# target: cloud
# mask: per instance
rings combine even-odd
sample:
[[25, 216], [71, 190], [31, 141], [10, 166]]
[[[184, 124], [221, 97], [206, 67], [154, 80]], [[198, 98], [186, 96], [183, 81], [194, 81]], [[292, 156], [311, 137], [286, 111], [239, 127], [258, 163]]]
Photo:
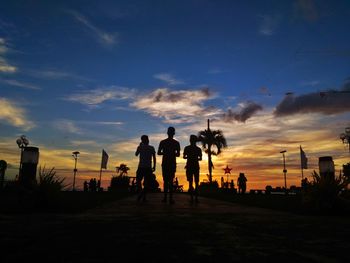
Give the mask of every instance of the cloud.
[[259, 33], [266, 36], [270, 36], [274, 34], [279, 24], [280, 18], [280, 16], [278, 15], [262, 15], [260, 16], [261, 22], [259, 26]]
[[73, 16], [77, 21], [83, 25], [88, 29], [97, 37], [97, 41], [104, 45], [105, 46], [112, 46], [116, 44], [117, 44], [117, 39], [118, 35], [116, 32], [112, 33], [109, 33], [101, 29], [96, 26], [83, 15], [75, 11], [69, 10], [70, 11], [66, 11]]
[[348, 80], [340, 90], [331, 90], [323, 92], [315, 93], [317, 92], [295, 96], [292, 94], [286, 95], [282, 101], [278, 104], [274, 112], [275, 116], [279, 117], [284, 116], [295, 114], [320, 113], [325, 115], [329, 115], [346, 112], [350, 111], [350, 85]]
[[71, 133], [81, 135], [79, 134], [83, 134], [83, 132], [81, 128], [77, 126], [76, 122], [66, 119], [58, 119], [53, 122], [53, 127], [61, 131]]
[[297, 16], [301, 17], [305, 20], [309, 22], [313, 22], [317, 21], [319, 17], [319, 13], [314, 0], [298, 0], [296, 3], [295, 8]]
[[221, 111], [217, 108], [204, 106], [204, 102], [215, 97], [215, 95], [209, 89], [191, 90], [170, 90], [166, 88], [160, 88], [142, 96], [137, 97], [130, 105], [140, 110], [143, 110], [155, 117], [164, 118], [166, 122], [176, 123], [191, 122], [199, 116], [206, 117], [218, 114]]
[[35, 90], [41, 90], [41, 88], [31, 84], [23, 82], [17, 80], [9, 79], [5, 79], [7, 80], [0, 79], [0, 82], [2, 82], [8, 85], [17, 87], [26, 89]]
[[5, 121], [9, 124], [16, 127], [21, 128], [24, 130], [29, 130], [35, 127], [34, 123], [31, 121], [27, 120], [26, 111], [18, 105], [17, 105], [13, 102], [5, 98], [0, 98], [0, 119]]
[[243, 122], [243, 123], [250, 118], [258, 111], [263, 109], [262, 106], [256, 103], [251, 101], [248, 101], [241, 104], [240, 105], [240, 111], [238, 112], [233, 111], [235, 110], [230, 109], [225, 113], [222, 115], [224, 121], [231, 122], [235, 121], [239, 122]]
[[135, 95], [135, 90], [117, 86], [110, 86], [112, 87], [104, 88], [99, 88], [92, 90], [88, 90], [73, 94], [66, 97], [64, 99], [68, 101], [77, 102], [88, 106], [93, 107], [97, 106], [102, 103], [109, 100], [121, 100], [133, 98]]
[[5, 58], [4, 56], [8, 53], [9, 49], [6, 41], [4, 38], [0, 38], [0, 73], [13, 73], [17, 71], [18, 69], [17, 67], [10, 64], [8, 62]]
[[176, 85], [185, 84], [184, 81], [177, 79], [171, 74], [169, 73], [158, 73], [153, 75], [153, 77], [156, 79], [158, 79], [166, 83], [171, 86]]
[[25, 73], [30, 76], [37, 78], [52, 79], [72, 79], [79, 80], [87, 81], [91, 80], [87, 78], [79, 75], [68, 72], [53, 70], [27, 70], [22, 72]]

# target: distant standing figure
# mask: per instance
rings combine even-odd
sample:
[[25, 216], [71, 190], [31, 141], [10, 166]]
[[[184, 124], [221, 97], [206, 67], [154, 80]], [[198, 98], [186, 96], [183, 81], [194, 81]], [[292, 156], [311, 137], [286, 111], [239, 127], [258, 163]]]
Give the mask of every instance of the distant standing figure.
[[167, 202], [167, 194], [169, 191], [169, 197], [171, 205], [174, 203], [173, 196], [173, 181], [175, 176], [176, 168], [176, 157], [180, 157], [180, 146], [179, 142], [174, 139], [175, 131], [175, 127], [169, 127], [167, 132], [168, 138], [161, 141], [158, 148], [158, 155], [163, 155], [162, 162], [162, 171], [164, 187], [164, 197], [162, 202]]
[[[202, 159], [202, 151], [197, 145], [196, 147], [196, 143], [198, 139], [196, 135], [191, 135], [190, 138], [190, 145], [189, 145], [184, 148], [183, 159], [187, 159], [186, 168], [186, 174], [187, 180], [189, 183], [189, 191], [191, 198], [191, 202], [193, 202], [193, 198], [195, 195], [195, 201], [198, 202], [198, 192], [199, 176], [200, 166], [199, 168], [199, 163]], [[193, 178], [195, 182], [195, 190], [193, 187]]]
[[89, 185], [87, 181], [84, 181], [84, 188], [83, 186], [84, 192], [88, 192], [88, 189]]
[[245, 173], [240, 173], [238, 178], [237, 181], [238, 189], [238, 193], [244, 194], [246, 190], [246, 185], [247, 179], [244, 174]]
[[[155, 150], [153, 146], [149, 145], [149, 139], [147, 135], [142, 135], [140, 144], [137, 148], [135, 154], [137, 157], [139, 154], [139, 163], [138, 168], [136, 173], [136, 177], [137, 191], [139, 192], [137, 200], [141, 200], [146, 201], [146, 194], [150, 186], [150, 182], [152, 178], [152, 174], [156, 168], [156, 159]], [[142, 180], [144, 185], [143, 190], [141, 185]], [[151, 164], [153, 159], [153, 165]]]

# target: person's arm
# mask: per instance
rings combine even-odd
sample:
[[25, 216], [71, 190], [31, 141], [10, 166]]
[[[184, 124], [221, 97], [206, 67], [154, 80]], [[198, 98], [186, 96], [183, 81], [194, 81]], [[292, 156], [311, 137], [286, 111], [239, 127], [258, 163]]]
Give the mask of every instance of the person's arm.
[[187, 152], [186, 148], [187, 149], [185, 146], [183, 154], [183, 159], [187, 159], [188, 157]]
[[202, 159], [202, 151], [199, 147], [199, 150], [198, 161], [201, 161]]
[[152, 154], [153, 160], [153, 164], [152, 171], [154, 172], [156, 169], [156, 157], [155, 150]]
[[176, 153], [176, 157], [179, 157], [180, 155], [180, 145], [177, 141]]
[[160, 142], [157, 153], [159, 155], [163, 155], [163, 147], [162, 142]]
[[135, 156], [138, 156], [140, 152], [140, 146], [138, 146], [136, 152], [135, 151]]

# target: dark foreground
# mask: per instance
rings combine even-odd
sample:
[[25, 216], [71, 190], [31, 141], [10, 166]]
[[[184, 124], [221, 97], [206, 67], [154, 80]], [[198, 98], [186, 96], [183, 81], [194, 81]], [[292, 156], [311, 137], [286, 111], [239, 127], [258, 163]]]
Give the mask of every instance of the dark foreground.
[[350, 262], [350, 228], [349, 217], [313, 216], [305, 216], [259, 208], [249, 207], [217, 200], [201, 198], [199, 204], [191, 204], [186, 194], [175, 195], [176, 204], [172, 205], [161, 203], [162, 194], [151, 194], [147, 203], [137, 203], [135, 196], [112, 202], [79, 214], [39, 213], [10, 215], [12, 214], [0, 214], [0, 234], [1, 262], [126, 262], [130, 261], [149, 262], [258, 262]]

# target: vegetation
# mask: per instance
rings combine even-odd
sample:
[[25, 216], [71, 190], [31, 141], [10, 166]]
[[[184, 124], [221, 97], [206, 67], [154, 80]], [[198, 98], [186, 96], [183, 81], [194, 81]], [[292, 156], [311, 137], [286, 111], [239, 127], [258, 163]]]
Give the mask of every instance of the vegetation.
[[[204, 150], [208, 155], [208, 165], [209, 173], [208, 178], [210, 183], [212, 183], [212, 170], [214, 166], [212, 162], [212, 155], [219, 155], [221, 152], [222, 148], [226, 148], [227, 146], [226, 140], [221, 130], [211, 130], [210, 127], [210, 122], [208, 118], [208, 127], [206, 130], [198, 132], [198, 139], [202, 144], [202, 146]], [[215, 151], [213, 148], [214, 146], [216, 149]]]
[[3, 187], [4, 180], [5, 174], [5, 172], [7, 168], [7, 162], [3, 160], [0, 160], [0, 191]]
[[117, 173], [121, 176], [123, 176], [127, 175], [127, 174], [130, 169], [126, 164], [122, 163], [119, 167], [116, 167], [116, 169]]
[[350, 182], [349, 178], [340, 173], [338, 177], [334, 173], [330, 173], [321, 175], [314, 171], [312, 175], [313, 175], [313, 181], [307, 184], [303, 191], [303, 206], [307, 209], [311, 209], [316, 211], [323, 212], [332, 211], [338, 209], [342, 209], [347, 205], [347, 201], [341, 198], [341, 193], [348, 188], [347, 187]]

